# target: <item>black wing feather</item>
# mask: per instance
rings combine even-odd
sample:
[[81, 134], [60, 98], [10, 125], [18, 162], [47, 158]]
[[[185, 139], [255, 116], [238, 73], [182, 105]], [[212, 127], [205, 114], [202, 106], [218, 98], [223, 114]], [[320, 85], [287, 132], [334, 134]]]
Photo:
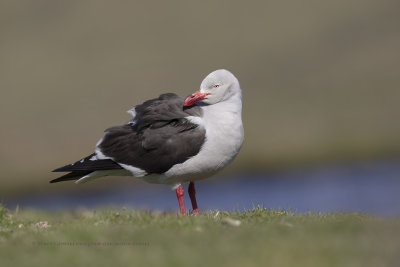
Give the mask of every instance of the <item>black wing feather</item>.
[[52, 171], [55, 172], [66, 172], [87, 171], [110, 170], [115, 169], [121, 169], [123, 168], [114, 161], [110, 159], [92, 160], [89, 159], [96, 155], [94, 153], [72, 164], [66, 165], [56, 169]]
[[59, 182], [73, 180], [77, 180], [91, 173], [93, 171], [74, 171], [57, 178], [50, 181], [50, 183], [54, 183]]

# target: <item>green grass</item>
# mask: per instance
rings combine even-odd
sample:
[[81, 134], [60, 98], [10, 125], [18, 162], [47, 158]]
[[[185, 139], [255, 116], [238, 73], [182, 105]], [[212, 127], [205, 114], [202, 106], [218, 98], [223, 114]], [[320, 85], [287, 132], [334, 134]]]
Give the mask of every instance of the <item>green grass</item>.
[[[132, 266], [158, 266], [162, 264], [172, 266], [368, 266], [394, 266], [398, 263], [400, 247], [400, 219], [384, 219], [358, 213], [294, 213], [289, 211], [267, 209], [259, 207], [239, 212], [213, 211], [202, 212], [199, 216], [180, 216], [174, 213], [112, 208], [89, 210], [78, 210], [50, 212], [38, 210], [16, 210], [11, 212], [0, 206], [0, 266], [72, 266], [76, 264], [88, 266], [113, 266], [122, 264]], [[241, 221], [239, 227], [223, 223], [226, 217]], [[47, 221], [50, 227], [42, 228], [36, 225], [39, 221]]]

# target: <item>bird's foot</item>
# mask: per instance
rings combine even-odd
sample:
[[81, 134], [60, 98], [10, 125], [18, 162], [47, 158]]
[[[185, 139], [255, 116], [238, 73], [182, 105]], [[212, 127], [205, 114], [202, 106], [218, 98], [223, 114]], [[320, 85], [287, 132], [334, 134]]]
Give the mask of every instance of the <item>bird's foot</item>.
[[199, 211], [198, 208], [191, 211], [193, 212], [190, 214], [194, 216], [199, 215]]

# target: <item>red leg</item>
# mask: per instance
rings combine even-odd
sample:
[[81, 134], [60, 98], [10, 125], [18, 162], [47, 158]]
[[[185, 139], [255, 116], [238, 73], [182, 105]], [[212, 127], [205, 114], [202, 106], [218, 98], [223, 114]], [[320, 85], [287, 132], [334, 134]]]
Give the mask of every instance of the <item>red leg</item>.
[[176, 189], [176, 193], [178, 200], [179, 204], [180, 212], [182, 215], [186, 214], [186, 211], [184, 201], [184, 191], [182, 185], [180, 184]]
[[196, 195], [195, 187], [193, 182], [190, 182], [189, 184], [188, 191], [191, 201], [193, 210], [193, 214], [198, 214], [199, 212], [195, 195]]

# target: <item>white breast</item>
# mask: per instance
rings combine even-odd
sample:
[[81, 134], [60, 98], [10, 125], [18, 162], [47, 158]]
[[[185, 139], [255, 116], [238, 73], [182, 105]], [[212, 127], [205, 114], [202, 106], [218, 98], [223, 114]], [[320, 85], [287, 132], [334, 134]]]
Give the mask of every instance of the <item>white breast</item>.
[[164, 183], [172, 184], [203, 179], [207, 178], [230, 163], [238, 153], [242, 145], [244, 138], [244, 133], [241, 116], [241, 98], [232, 98], [231, 100], [222, 102], [216, 104], [203, 107], [203, 117], [189, 117], [193, 122], [198, 124], [206, 129], [206, 137], [205, 142], [200, 151], [197, 155], [180, 164], [175, 165], [163, 175], [160, 179]]

